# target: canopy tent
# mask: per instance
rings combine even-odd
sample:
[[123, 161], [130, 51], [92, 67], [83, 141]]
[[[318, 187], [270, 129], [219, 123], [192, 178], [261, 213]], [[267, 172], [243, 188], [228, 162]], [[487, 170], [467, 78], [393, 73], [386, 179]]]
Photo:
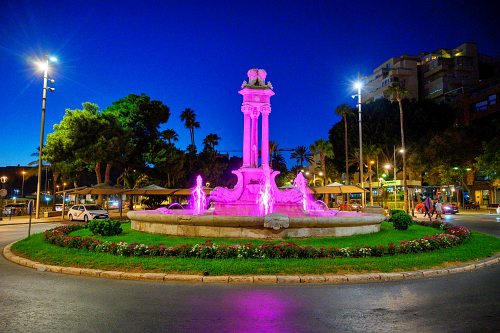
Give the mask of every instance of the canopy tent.
[[169, 189], [153, 184], [141, 188], [128, 190], [125, 191], [124, 194], [131, 195], [167, 195], [171, 194], [176, 190], [174, 189]]
[[341, 194], [358, 193], [362, 193], [368, 191], [356, 185], [346, 185], [335, 182], [324, 186], [318, 187], [314, 187], [313, 190], [318, 194]]
[[[125, 191], [124, 194], [129, 195], [146, 195], [144, 196], [151, 195], [190, 195], [193, 189], [168, 189], [155, 185], [150, 185], [145, 187], [137, 189], [129, 190]], [[203, 190], [206, 194], [210, 194], [212, 190], [211, 188], [204, 188]]]
[[82, 189], [76, 189], [73, 191], [66, 191], [66, 193], [76, 194], [83, 195], [91, 194], [92, 195], [105, 195], [120, 194], [124, 192], [125, 190], [119, 187], [109, 185], [105, 184], [99, 184], [94, 186], [81, 188]]

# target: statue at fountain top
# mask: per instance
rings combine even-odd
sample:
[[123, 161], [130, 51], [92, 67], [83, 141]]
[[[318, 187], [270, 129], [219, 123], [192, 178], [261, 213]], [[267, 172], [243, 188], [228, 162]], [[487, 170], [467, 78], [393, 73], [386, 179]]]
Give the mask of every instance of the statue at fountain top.
[[267, 72], [263, 69], [258, 69], [254, 68], [247, 71], [248, 78], [248, 83], [245, 81], [243, 81], [241, 88], [245, 88], [246, 87], [250, 88], [273, 89], [271, 82], [265, 82], [267, 76]]

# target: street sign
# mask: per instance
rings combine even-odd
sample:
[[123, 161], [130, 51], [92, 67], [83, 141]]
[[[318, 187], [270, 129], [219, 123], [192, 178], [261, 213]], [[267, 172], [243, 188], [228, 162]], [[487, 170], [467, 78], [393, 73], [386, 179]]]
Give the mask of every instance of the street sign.
[[29, 215], [31, 215], [33, 210], [33, 200], [30, 200], [28, 203], [27, 210]]
[[0, 196], [1, 198], [5, 198], [7, 195], [7, 190], [5, 189], [1, 189], [0, 192]]

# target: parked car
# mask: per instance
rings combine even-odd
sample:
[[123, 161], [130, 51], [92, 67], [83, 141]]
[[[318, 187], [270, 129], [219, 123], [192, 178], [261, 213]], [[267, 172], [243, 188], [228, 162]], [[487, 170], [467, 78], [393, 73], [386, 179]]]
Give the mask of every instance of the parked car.
[[68, 218], [70, 221], [77, 220], [82, 220], [86, 222], [90, 220], [97, 219], [104, 219], [109, 218], [108, 212], [101, 207], [97, 205], [93, 204], [89, 205], [79, 204], [81, 205], [75, 205], [70, 208], [68, 212]]
[[9, 204], [5, 205], [3, 212], [3, 215], [7, 216], [11, 215], [16, 216], [23, 215], [27, 214], [27, 204], [21, 203], [11, 203], [13, 204]]
[[[457, 205], [453, 203], [444, 203], [442, 207], [444, 215], [445, 214], [455, 214], [459, 212]], [[423, 202], [421, 202], [417, 204], [414, 209], [419, 213], [424, 213], [425, 211], [425, 207]], [[434, 207], [431, 208], [431, 213], [434, 213]]]

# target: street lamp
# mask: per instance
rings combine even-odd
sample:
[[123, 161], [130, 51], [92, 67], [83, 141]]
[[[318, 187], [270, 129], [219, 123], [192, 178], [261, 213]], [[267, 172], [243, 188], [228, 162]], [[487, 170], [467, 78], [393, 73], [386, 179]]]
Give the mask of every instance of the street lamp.
[[369, 169], [368, 173], [369, 175], [369, 179], [370, 197], [370, 205], [373, 206], [373, 197], [372, 180], [372, 166], [375, 162], [374, 160], [370, 160], [368, 164]]
[[[365, 198], [363, 178], [363, 161], [362, 138], [362, 122], [361, 95], [361, 90], [363, 86], [363, 85], [359, 78], [359, 72], [358, 74], [358, 81], [355, 82], [354, 87], [357, 91], [358, 103], [357, 102], [358, 110], [359, 132], [359, 160], [360, 176], [361, 188], [363, 189], [362, 198], [362, 202], [363, 208], [365, 205]], [[356, 97], [356, 94], [355, 96], [352, 97]]]
[[5, 190], [4, 189], [4, 184], [7, 182], [8, 178], [9, 177], [3, 176], [1, 178], [0, 176], [0, 181], [2, 185], [0, 191], [0, 197], [2, 200], [0, 208], [0, 220], [3, 220], [3, 209], [4, 211], [3, 198], [7, 195], [7, 191]]
[[23, 170], [22, 173], [22, 188], [21, 195], [24, 199], [24, 187], [25, 177], [26, 171]]
[[44, 75], [43, 78], [42, 101], [42, 110], [41, 117], [40, 136], [39, 155], [38, 164], [38, 174], [36, 200], [36, 218], [39, 219], [40, 199], [41, 182], [42, 166], [42, 153], [44, 137], [44, 126], [45, 118], [46, 100], [47, 90], [54, 91], [55, 89], [51, 87], [48, 87], [48, 81], [54, 83], [54, 79], [49, 79], [48, 76], [49, 62], [55, 62], [58, 60], [54, 57], [50, 57], [46, 54], [43, 62], [38, 63], [39, 68], [43, 70]]

